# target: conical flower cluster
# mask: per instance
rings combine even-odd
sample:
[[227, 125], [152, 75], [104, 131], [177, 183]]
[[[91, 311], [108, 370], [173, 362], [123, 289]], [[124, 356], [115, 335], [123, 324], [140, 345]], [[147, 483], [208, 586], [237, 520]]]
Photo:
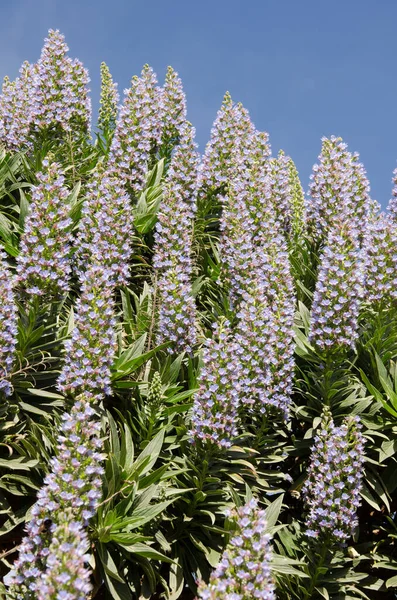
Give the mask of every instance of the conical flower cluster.
[[50, 473], [46, 476], [43, 487], [38, 494], [38, 498], [31, 511], [32, 518], [27, 524], [27, 535], [22, 541], [19, 557], [6, 580], [13, 598], [27, 600], [67, 598], [71, 600], [80, 600], [87, 597], [91, 590], [90, 573], [87, 565], [89, 545], [84, 528], [94, 514], [101, 496], [103, 468], [101, 464], [104, 457], [101, 453], [100, 425], [92, 407], [93, 398], [86, 394], [78, 397], [70, 413], [63, 413], [56, 455], [50, 462]]
[[65, 342], [65, 362], [58, 380], [58, 387], [62, 392], [77, 393], [86, 392], [110, 394], [110, 371], [116, 349], [114, 285], [114, 274], [112, 270], [93, 264], [88, 269], [85, 274], [81, 275], [81, 294], [77, 301], [75, 309], [74, 326], [71, 338]]
[[19, 77], [13, 82], [5, 79], [0, 100], [0, 140], [10, 149], [22, 149], [29, 141], [29, 135], [33, 132], [38, 132], [43, 129], [60, 129], [74, 138], [78, 138], [88, 133], [91, 119], [91, 104], [88, 87], [89, 79], [88, 73], [79, 60], [70, 58], [67, 54], [68, 50], [64, 36], [57, 30], [50, 30], [37, 64], [22, 63]]
[[257, 270], [256, 279], [252, 281], [251, 289], [244, 295], [240, 310], [237, 314], [238, 322], [236, 326], [236, 340], [243, 350], [241, 357], [245, 386], [242, 403], [250, 406], [253, 411], [265, 413], [268, 406], [273, 406], [281, 410], [284, 418], [288, 418], [292, 391], [295, 364], [294, 359], [294, 324], [295, 302], [292, 280], [285, 240], [281, 232], [274, 231], [274, 235], [269, 236], [271, 229], [266, 231], [266, 243], [258, 244], [258, 257], [256, 262], [261, 264], [261, 269]]
[[161, 142], [163, 114], [161, 108], [161, 98], [162, 92], [157, 83], [157, 78], [150, 66], [144, 65], [140, 78], [134, 75], [130, 89], [124, 91], [124, 100], [120, 110], [110, 152], [109, 163], [110, 168], [119, 178], [121, 184], [128, 186], [136, 197], [143, 189], [146, 174], [151, 165], [153, 156]]
[[119, 101], [118, 85], [114, 82], [108, 67], [105, 62], [102, 62], [100, 67], [101, 79], [101, 84], [100, 105], [98, 119], [98, 127], [105, 133], [113, 131], [115, 127], [118, 113]]
[[69, 49], [65, 42], [64, 36], [57, 30], [50, 30], [42, 50], [35, 73], [32, 113], [31, 117], [32, 123], [36, 128], [47, 128], [60, 126], [63, 130], [69, 132], [72, 137], [78, 137], [89, 132], [91, 117], [91, 104], [88, 87], [89, 79], [88, 73], [79, 60], [70, 58], [67, 54]]
[[397, 222], [394, 221], [390, 213], [388, 214], [381, 213], [369, 219], [365, 239], [365, 300], [372, 304], [380, 305], [387, 307], [396, 302], [397, 298], [397, 256], [396, 252], [397, 242]]
[[221, 448], [226, 448], [231, 446], [233, 438], [238, 434], [238, 412], [243, 384], [241, 380], [241, 367], [240, 360], [241, 350], [230, 331], [230, 324], [226, 321], [220, 326], [214, 328], [213, 338], [207, 340], [204, 347], [202, 360], [203, 364], [198, 381], [199, 389], [194, 399], [192, 415], [192, 428], [190, 433], [194, 441], [210, 442]]
[[341, 426], [336, 427], [330, 414], [326, 411], [323, 415], [322, 422], [315, 436], [308, 473], [308, 477], [303, 487], [302, 492], [308, 511], [306, 524], [308, 528], [306, 534], [310, 537], [330, 537], [335, 540], [344, 541], [351, 536], [358, 524], [357, 515], [357, 510], [361, 503], [360, 496], [363, 474], [364, 452], [364, 439], [361, 432], [361, 425], [358, 417], [347, 418]]
[[161, 102], [163, 118], [162, 135], [162, 143], [172, 147], [178, 143], [181, 136], [183, 137], [186, 126], [186, 99], [181, 80], [172, 67], [168, 67], [164, 85], [161, 96]]
[[235, 309], [237, 319], [236, 330], [236, 341], [242, 349], [241, 360], [245, 386], [241, 402], [262, 413], [268, 405], [276, 406], [287, 416], [292, 388], [294, 341], [293, 331], [295, 302], [286, 243], [275, 208], [274, 179], [268, 173], [267, 165], [256, 162], [240, 176], [239, 180], [229, 185], [229, 197], [224, 209], [221, 222], [220, 258], [222, 262], [223, 278], [229, 285], [231, 304]]
[[270, 165], [272, 180], [272, 198], [278, 221], [283, 230], [288, 237], [293, 234], [298, 235], [302, 233], [305, 227], [305, 199], [303, 190], [299, 178], [298, 172], [294, 163], [291, 158], [285, 155], [283, 151], [280, 151], [278, 157], [270, 160]]
[[230, 513], [229, 518], [233, 521], [235, 528], [233, 535], [223, 554], [217, 567], [212, 573], [208, 584], [200, 583], [198, 591], [200, 600], [250, 600], [254, 599], [275, 600], [275, 587], [272, 579], [270, 566], [272, 554], [271, 549], [271, 537], [266, 531], [267, 527], [265, 511], [258, 509], [257, 500], [253, 499]]
[[132, 213], [128, 196], [119, 181], [112, 172], [106, 171], [96, 172], [91, 183], [88, 187], [87, 197], [82, 209], [82, 217], [79, 223], [76, 257], [77, 269], [80, 274], [84, 274], [91, 263], [102, 267], [112, 274], [114, 285], [126, 284], [129, 276], [129, 262], [132, 252], [132, 238], [133, 234]]
[[8, 77], [5, 77], [0, 98], [0, 139], [4, 144], [7, 149], [17, 150], [24, 146], [28, 141], [31, 125], [31, 115], [35, 81], [36, 65], [32, 65], [25, 61], [22, 65], [19, 71], [19, 76], [15, 81], [11, 82]]
[[329, 139], [324, 138], [318, 165], [314, 165], [311, 177], [310, 192], [311, 197], [307, 204], [307, 219], [313, 230], [321, 237], [326, 237], [331, 228], [335, 218], [341, 218], [342, 212], [346, 221], [362, 235], [368, 215], [370, 199], [369, 194], [369, 184], [364, 167], [359, 161], [358, 154], [351, 154], [347, 149], [347, 145], [340, 139], [333, 136]]
[[173, 344], [171, 350], [192, 352], [196, 337], [195, 314], [195, 303], [192, 294], [192, 249], [193, 223], [196, 207], [196, 185], [198, 161], [198, 155], [194, 141], [194, 130], [187, 121], [181, 129], [180, 142], [172, 159], [165, 184], [156, 230], [153, 264], [157, 280], [157, 286], [159, 297], [159, 318], [157, 339], [159, 343], [170, 340]]
[[211, 131], [211, 137], [206, 147], [200, 168], [199, 182], [200, 194], [227, 193], [227, 184], [236, 179], [238, 174], [247, 164], [251, 164], [256, 161], [265, 162], [270, 154], [270, 147], [268, 143], [268, 135], [257, 131], [254, 126], [246, 109], [240, 104], [234, 104], [229, 93], [226, 94]]
[[29, 213], [25, 222], [25, 229], [21, 238], [20, 253], [17, 259], [17, 279], [28, 295], [59, 298], [69, 290], [69, 278], [71, 270], [70, 259], [70, 230], [72, 221], [69, 215], [70, 208], [68, 202], [69, 191], [65, 185], [64, 177], [59, 164], [46, 159], [42, 163], [43, 171], [37, 174], [38, 185], [33, 188]]
[[17, 309], [15, 304], [13, 279], [7, 265], [5, 253], [1, 249], [0, 254], [0, 391], [8, 397], [12, 392], [12, 388], [9, 377], [13, 364], [15, 356], [17, 329]]
[[343, 215], [334, 225], [328, 236], [326, 245], [322, 254], [312, 306], [312, 314], [309, 340], [319, 348], [326, 351], [333, 351], [341, 347], [353, 348], [358, 335], [358, 317], [364, 291], [364, 258], [360, 250], [359, 236], [356, 230], [352, 229], [351, 222], [343, 220]]

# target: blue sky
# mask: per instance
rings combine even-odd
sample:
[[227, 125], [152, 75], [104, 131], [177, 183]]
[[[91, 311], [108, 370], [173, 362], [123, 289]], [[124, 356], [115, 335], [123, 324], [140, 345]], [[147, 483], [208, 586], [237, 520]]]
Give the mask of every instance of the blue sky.
[[0, 74], [15, 76], [22, 60], [36, 61], [48, 28], [59, 28], [65, 35], [73, 56], [79, 57], [90, 70], [95, 107], [99, 96], [99, 65], [102, 59], [107, 62], [121, 90], [128, 86], [131, 77], [148, 61], [162, 79], [169, 63], [181, 74], [187, 95], [189, 118], [197, 128], [197, 139], [202, 150], [225, 91], [229, 89], [234, 100], [244, 102], [258, 128], [269, 132], [274, 154], [282, 147], [295, 160], [306, 190], [312, 166], [320, 150], [322, 135], [341, 135], [352, 150], [358, 151], [368, 172], [374, 197], [386, 206], [391, 190], [391, 175], [397, 163], [397, 39], [395, 32], [397, 17], [397, 0], [335, 0], [328, 2], [309, 0], [139, 0], [14, 0], [10, 2], [0, 0], [2, 11], [0, 26], [2, 53], [0, 57]]

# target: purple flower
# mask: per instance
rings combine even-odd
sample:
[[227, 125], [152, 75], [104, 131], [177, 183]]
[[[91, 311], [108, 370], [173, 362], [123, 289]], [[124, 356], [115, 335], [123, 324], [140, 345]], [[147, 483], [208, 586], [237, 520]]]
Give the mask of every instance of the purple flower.
[[232, 181], [237, 177], [240, 170], [245, 168], [247, 162], [261, 164], [266, 161], [270, 154], [270, 147], [268, 143], [268, 134], [257, 132], [250, 119], [248, 111], [240, 104], [234, 105], [230, 95], [226, 93], [222, 106], [218, 113], [211, 132], [211, 137], [206, 147], [200, 168], [199, 180], [200, 196], [212, 193], [226, 192], [228, 183]]
[[352, 226], [352, 222], [344, 219], [343, 212], [340, 219], [334, 219], [333, 227], [328, 235], [327, 242], [322, 254], [313, 301], [309, 340], [324, 351], [332, 351], [341, 346], [354, 347], [358, 334], [358, 317], [363, 294], [364, 276], [364, 257], [360, 249], [359, 233]]
[[175, 140], [178, 142], [180, 137], [186, 134], [186, 98], [182, 86], [182, 82], [172, 67], [168, 67], [164, 86], [162, 90], [161, 100], [163, 119], [162, 138], [162, 142], [167, 144]]
[[119, 177], [120, 183], [132, 191], [134, 195], [138, 195], [144, 188], [145, 176], [151, 165], [153, 155], [161, 143], [163, 113], [161, 109], [161, 101], [162, 91], [157, 85], [157, 77], [149, 66], [145, 64], [140, 78], [134, 76], [131, 83], [131, 88], [124, 91], [124, 100], [118, 118], [110, 152], [109, 163], [110, 170]]
[[369, 185], [365, 170], [362, 164], [358, 162], [359, 155], [348, 152], [346, 144], [340, 139], [333, 136], [329, 139], [323, 138], [322, 150], [319, 159], [319, 164], [314, 165], [311, 177], [310, 192], [311, 197], [307, 204], [307, 218], [313, 230], [321, 237], [326, 237], [331, 228], [335, 218], [342, 218], [350, 222], [352, 227], [356, 229], [361, 237], [364, 230], [370, 206]]
[[277, 158], [269, 159], [272, 179], [272, 199], [277, 218], [284, 232], [289, 235], [294, 234], [299, 235], [305, 230], [305, 199], [304, 194], [296, 167], [291, 158], [285, 155], [281, 150]]
[[351, 536], [358, 524], [357, 515], [357, 509], [360, 505], [360, 493], [362, 485], [364, 456], [364, 439], [361, 433], [361, 426], [359, 417], [352, 417], [346, 418], [340, 427], [336, 427], [328, 410], [325, 410], [312, 447], [311, 461], [308, 471], [308, 477], [303, 487], [302, 492], [308, 513], [306, 523], [308, 529], [307, 533], [310, 537], [329, 536], [337, 541], [344, 541]]
[[164, 187], [163, 198], [160, 207], [156, 229], [153, 264], [156, 278], [159, 297], [159, 309], [157, 343], [170, 341], [174, 344], [171, 350], [191, 352], [196, 339], [195, 304], [191, 289], [193, 224], [196, 207], [196, 184], [198, 161], [198, 155], [194, 141], [194, 129], [186, 122], [184, 127], [180, 127], [180, 140], [170, 165]]
[[114, 82], [108, 67], [105, 62], [102, 62], [100, 67], [101, 79], [101, 84], [100, 105], [98, 119], [98, 127], [104, 132], [113, 131], [116, 125], [119, 103], [118, 85]]
[[70, 247], [70, 227], [72, 222], [69, 216], [70, 207], [67, 201], [69, 192], [64, 183], [64, 177], [58, 164], [45, 159], [43, 163], [43, 172], [37, 174], [39, 184], [33, 188], [30, 209], [25, 222], [25, 229], [21, 239], [20, 253], [17, 259], [17, 280], [29, 295], [39, 295], [59, 298], [69, 290], [69, 278], [71, 269], [69, 257]]
[[221, 236], [219, 247], [223, 280], [229, 285], [231, 304], [235, 311], [237, 322], [235, 330], [237, 344], [242, 348], [241, 361], [243, 371], [244, 391], [242, 403], [261, 413], [270, 405], [278, 407], [287, 418], [292, 388], [294, 341], [293, 333], [295, 301], [286, 242], [275, 208], [274, 181], [273, 176], [269, 176], [267, 165], [257, 161], [235, 181], [229, 184], [229, 197], [225, 200], [221, 223]]
[[5, 396], [9, 396], [12, 392], [12, 386], [9, 380], [9, 376], [11, 372], [15, 356], [17, 329], [17, 310], [14, 297], [13, 284], [13, 279], [6, 262], [6, 254], [0, 249], [0, 390]]
[[128, 196], [117, 178], [109, 171], [95, 173], [92, 181], [88, 188], [87, 198], [82, 209], [82, 217], [79, 223], [76, 258], [77, 269], [81, 277], [91, 264], [99, 265], [112, 272], [114, 285], [126, 284], [129, 276], [129, 263], [132, 252], [131, 242], [133, 234], [132, 211]]
[[204, 346], [202, 360], [203, 364], [199, 377], [199, 390], [194, 398], [191, 434], [193, 441], [209, 442], [222, 448], [231, 446], [232, 440], [238, 433], [237, 427], [238, 421], [238, 412], [243, 385], [241, 377], [241, 366], [240, 361], [241, 349], [233, 338], [230, 329], [230, 325], [227, 321], [218, 327], [214, 327], [213, 337], [207, 340]]
[[31, 65], [25, 60], [20, 69], [20, 75], [13, 83], [5, 76], [0, 99], [0, 139], [5, 145], [7, 149], [16, 150], [22, 148], [28, 141], [32, 118], [32, 107], [34, 91], [34, 78], [36, 70], [36, 65]]
[[90, 80], [87, 71], [79, 60], [67, 56], [68, 48], [63, 35], [57, 30], [49, 30], [48, 38], [46, 38], [37, 66], [35, 73], [34, 92], [32, 114], [32, 122], [35, 127], [42, 128], [59, 126], [74, 137], [78, 137], [82, 132], [85, 136], [90, 129], [91, 111], [91, 104], [87, 86]]
[[232, 511], [229, 517], [234, 525], [234, 533], [222, 556], [218, 565], [212, 573], [208, 585], [200, 581], [198, 591], [198, 598], [202, 600], [225, 600], [251, 600], [255, 598], [266, 600], [275, 600], [275, 587], [272, 579], [270, 566], [271, 560], [271, 535], [266, 533], [267, 525], [264, 510], [259, 510], [256, 499], [252, 499], [243, 506]]
[[365, 255], [365, 300], [376, 305], [389, 306], [397, 300], [397, 257], [396, 253], [397, 239], [397, 223], [392, 217], [392, 212], [388, 214], [380, 213], [376, 215], [372, 215], [369, 219], [364, 241]]
[[88, 539], [84, 529], [90, 517], [94, 515], [101, 496], [103, 468], [101, 464], [105, 455], [101, 455], [102, 444], [100, 433], [100, 423], [92, 405], [100, 399], [87, 393], [78, 397], [70, 412], [63, 414], [58, 439], [56, 455], [51, 461], [50, 470], [38, 495], [37, 500], [31, 511], [32, 517], [26, 527], [27, 534], [22, 541], [19, 556], [7, 580], [10, 590], [26, 600], [50, 598], [54, 589], [59, 593], [64, 590], [70, 594], [67, 598], [79, 600], [91, 591], [90, 574], [87, 564]]
[[85, 391], [89, 392], [110, 394], [110, 371], [116, 350], [115, 311], [114, 291], [115, 279], [114, 270], [97, 265], [92, 263], [85, 273], [81, 275], [81, 295], [76, 302], [74, 324], [71, 339], [67, 340], [65, 344], [66, 353], [64, 366], [58, 379], [58, 388], [63, 392], [79, 393]]

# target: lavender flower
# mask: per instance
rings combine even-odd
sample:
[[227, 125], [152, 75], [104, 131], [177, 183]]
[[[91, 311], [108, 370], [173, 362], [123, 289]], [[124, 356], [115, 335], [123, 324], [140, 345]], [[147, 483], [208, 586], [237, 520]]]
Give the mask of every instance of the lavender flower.
[[120, 111], [110, 151], [109, 164], [110, 168], [120, 179], [120, 183], [129, 187], [134, 195], [138, 195], [142, 190], [144, 186], [145, 175], [151, 165], [153, 155], [161, 142], [162, 128], [161, 91], [157, 84], [156, 76], [149, 66], [145, 64], [140, 78], [133, 76], [130, 90], [125, 90], [124, 101]]
[[394, 221], [390, 213], [388, 214], [382, 213], [372, 216], [369, 220], [365, 237], [365, 298], [368, 302], [379, 305], [388, 306], [393, 304], [397, 299], [397, 257], [396, 253], [397, 239], [397, 222]]
[[341, 346], [354, 347], [358, 334], [358, 317], [363, 294], [364, 276], [363, 256], [361, 252], [358, 232], [352, 226], [351, 222], [345, 221], [342, 213], [341, 218], [336, 222], [329, 234], [322, 256], [313, 301], [309, 340], [323, 350], [331, 351]]
[[[103, 468], [101, 464], [105, 455], [101, 454], [100, 424], [91, 405], [98, 400], [88, 393], [78, 397], [70, 413], [63, 413], [56, 455], [50, 462], [51, 471], [46, 477], [36, 503], [31, 510], [32, 516], [26, 527], [27, 535], [22, 541], [19, 557], [7, 579], [10, 591], [17, 599], [32, 600], [39, 598], [68, 598], [75, 600], [85, 598], [91, 589], [88, 569], [85, 565], [88, 559], [86, 552], [88, 548], [86, 535], [83, 529], [94, 514], [101, 496]], [[56, 583], [60, 585], [55, 591], [62, 593], [67, 591], [69, 595], [54, 595], [53, 587]]]
[[114, 272], [101, 266], [93, 264], [88, 269], [86, 273], [81, 276], [81, 295], [76, 304], [74, 324], [71, 339], [67, 340], [65, 344], [66, 353], [64, 366], [58, 380], [58, 389], [64, 392], [89, 392], [110, 394], [110, 371], [116, 349], [114, 285]]
[[101, 80], [101, 85], [100, 104], [98, 120], [98, 127], [104, 132], [108, 132], [113, 131], [116, 125], [116, 121], [118, 112], [119, 101], [118, 86], [114, 81], [108, 67], [105, 62], [102, 62], [100, 66]]
[[[272, 191], [272, 181], [268, 175], [266, 166], [262, 163], [257, 162], [249, 168], [240, 168], [240, 176], [229, 182], [228, 196], [223, 198], [223, 209], [220, 223], [221, 235], [219, 245], [219, 253], [221, 261], [222, 281], [226, 283], [229, 287], [232, 305], [237, 307], [240, 299], [245, 292], [251, 289], [252, 279], [256, 277], [256, 268], [262, 266], [255, 263], [251, 267], [251, 262], [260, 257], [256, 250], [260, 243], [259, 239], [264, 239], [262, 233], [264, 228], [277, 227], [275, 220], [276, 216], [273, 204]], [[237, 148], [236, 154], [240, 153]], [[271, 237], [270, 233], [267, 237]]]
[[70, 207], [67, 201], [69, 192], [64, 183], [64, 177], [58, 164], [45, 159], [43, 163], [43, 172], [36, 174], [39, 184], [33, 188], [30, 210], [25, 223], [25, 230], [21, 239], [20, 253], [17, 259], [17, 280], [24, 288], [28, 294], [58, 298], [69, 290], [69, 278], [71, 269], [69, 260], [70, 244], [69, 246], [71, 220], [69, 216]]
[[14, 298], [13, 285], [13, 279], [7, 266], [5, 253], [0, 249], [0, 390], [6, 397], [12, 394], [12, 386], [9, 379], [13, 364], [16, 346], [17, 326], [17, 311]]
[[362, 484], [364, 456], [364, 441], [361, 431], [361, 426], [359, 417], [346, 418], [340, 427], [336, 427], [329, 411], [325, 411], [312, 448], [311, 461], [308, 471], [308, 477], [303, 487], [302, 491], [308, 512], [306, 524], [308, 528], [306, 534], [310, 537], [328, 536], [336, 540], [343, 541], [349, 538], [358, 524], [357, 515], [357, 510], [360, 505], [360, 493]]
[[0, 97], [0, 138], [7, 149], [16, 150], [23, 148], [28, 142], [32, 117], [33, 90], [36, 65], [30, 65], [26, 60], [22, 65], [19, 72], [19, 76], [13, 83], [6, 77], [3, 83], [2, 93]]
[[128, 196], [120, 183], [110, 172], [96, 172], [91, 183], [88, 188], [88, 196], [82, 210], [82, 217], [79, 223], [76, 258], [77, 269], [81, 276], [86, 271], [90, 264], [97, 264], [112, 272], [114, 285], [126, 284], [129, 276], [129, 262], [132, 253], [131, 242], [133, 234], [132, 213]]
[[192, 251], [193, 223], [196, 207], [196, 182], [198, 162], [198, 155], [194, 141], [194, 129], [187, 122], [180, 129], [180, 142], [172, 159], [165, 183], [162, 202], [156, 227], [155, 244], [153, 263], [158, 282], [159, 302], [159, 317], [157, 342], [173, 341], [173, 349], [179, 352], [185, 351], [191, 352], [196, 339], [195, 320], [195, 304], [191, 289], [192, 269], [191, 257]]
[[199, 377], [199, 390], [194, 399], [192, 418], [192, 428], [190, 433], [194, 441], [210, 442], [221, 448], [231, 447], [232, 440], [237, 434], [238, 412], [241, 394], [243, 389], [240, 361], [241, 350], [231, 333], [230, 325], [227, 321], [218, 327], [214, 326], [214, 336], [206, 341], [203, 351], [203, 365]]
[[224, 552], [218, 565], [211, 575], [210, 580], [208, 584], [201, 582], [198, 589], [199, 593], [198, 598], [202, 600], [250, 600], [254, 598], [266, 600], [275, 600], [275, 588], [271, 575], [271, 536], [266, 531], [267, 525], [264, 510], [259, 510], [256, 499], [252, 499], [243, 506], [231, 512], [230, 519], [234, 522], [235, 528], [234, 534]]
[[270, 148], [267, 134], [257, 132], [251, 121], [247, 110], [240, 104], [234, 105], [229, 93], [225, 94], [222, 106], [218, 113], [211, 132], [211, 137], [206, 147], [200, 168], [199, 181], [200, 194], [216, 193], [227, 191], [227, 184], [238, 176], [241, 168], [258, 161], [265, 162], [270, 154]]
[[305, 202], [303, 190], [300, 182], [297, 170], [291, 158], [285, 155], [283, 151], [280, 151], [278, 157], [270, 160], [272, 179], [272, 198], [277, 217], [283, 230], [288, 236], [292, 233], [299, 235], [303, 231], [305, 219], [304, 215], [305, 211]]
[[293, 333], [295, 301], [286, 242], [275, 209], [274, 180], [268, 174], [267, 165], [257, 162], [238, 179], [229, 185], [229, 197], [224, 209], [221, 222], [222, 235], [219, 246], [224, 281], [229, 284], [231, 303], [237, 317], [236, 340], [242, 351], [241, 359], [245, 386], [242, 403], [263, 413], [269, 405], [277, 406], [287, 418], [292, 388], [294, 341]]
[[49, 552], [46, 563], [46, 571], [36, 580], [36, 600], [84, 600], [89, 597], [92, 587], [90, 580], [91, 572], [88, 563], [90, 556], [88, 552], [90, 544], [87, 534], [81, 523], [73, 519], [73, 514], [65, 515], [68, 520], [58, 526], [54, 532], [48, 551]]
[[68, 57], [67, 53], [69, 49], [65, 42], [64, 36], [57, 30], [49, 30], [48, 38], [46, 38], [37, 66], [33, 95], [32, 121], [35, 126], [41, 128], [60, 126], [63, 130], [68, 132], [74, 137], [79, 137], [82, 132], [85, 136], [89, 130], [91, 115], [91, 105], [87, 86], [89, 82], [88, 72], [79, 60]]
[[294, 366], [294, 351], [295, 347], [293, 330], [295, 309], [295, 300], [287, 250], [281, 233], [271, 236], [268, 229], [266, 235], [267, 245], [259, 243], [253, 265], [263, 264], [256, 272], [256, 279], [251, 278], [251, 289], [243, 294], [243, 300], [237, 313], [236, 340], [242, 350], [241, 359], [244, 387], [244, 393], [242, 397], [242, 405], [248, 406], [255, 412], [265, 413], [269, 406], [273, 406], [282, 411], [284, 419], [288, 419], [293, 384]]
[[186, 125], [186, 98], [182, 86], [182, 82], [172, 67], [168, 67], [161, 98], [163, 119], [162, 141], [168, 144], [170, 142], [178, 142], [181, 135], [183, 136]]
[[347, 145], [340, 139], [333, 136], [329, 139], [323, 138], [322, 150], [319, 159], [319, 164], [313, 166], [310, 188], [311, 201], [307, 203], [307, 216], [312, 228], [321, 237], [326, 237], [335, 218], [343, 218], [351, 223], [362, 236], [369, 210], [369, 184], [363, 165], [358, 162], [359, 156], [347, 151]]

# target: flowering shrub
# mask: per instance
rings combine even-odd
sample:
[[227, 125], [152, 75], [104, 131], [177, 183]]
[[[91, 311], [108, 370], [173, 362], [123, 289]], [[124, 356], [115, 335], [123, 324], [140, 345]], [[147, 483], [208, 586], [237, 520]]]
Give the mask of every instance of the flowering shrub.
[[5, 77], [0, 98], [0, 476], [0, 596], [17, 600], [223, 599], [227, 600], [337, 598], [373, 600], [395, 598], [397, 559], [396, 549], [397, 371], [396, 259], [397, 169], [387, 213], [372, 197], [363, 164], [339, 137], [325, 138], [306, 194], [294, 162], [283, 151], [272, 157], [268, 134], [256, 129], [246, 108], [226, 94], [202, 157], [198, 152], [180, 77], [170, 66], [163, 85], [147, 64], [120, 101], [117, 87], [105, 62], [100, 67], [102, 86], [97, 127], [92, 131], [88, 73], [80, 61], [70, 58], [64, 36], [51, 30], [36, 64], [24, 62], [15, 81]]

